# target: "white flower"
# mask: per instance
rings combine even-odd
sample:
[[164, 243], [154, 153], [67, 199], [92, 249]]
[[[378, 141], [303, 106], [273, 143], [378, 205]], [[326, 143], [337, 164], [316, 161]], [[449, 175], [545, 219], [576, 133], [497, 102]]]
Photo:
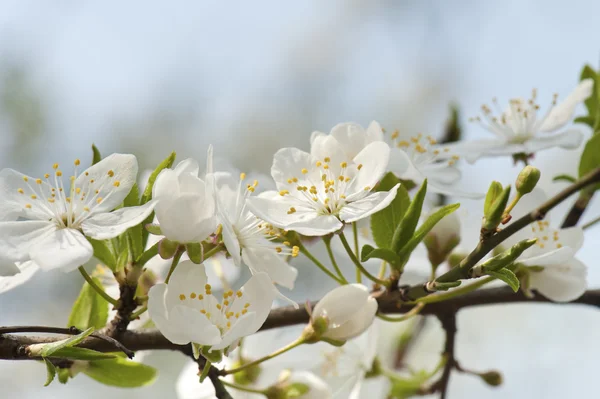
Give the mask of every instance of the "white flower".
[[[212, 167], [207, 165], [207, 175], [205, 181], [198, 177], [199, 167], [197, 162], [191, 159], [182, 160], [174, 169], [164, 169], [158, 176], [153, 187], [153, 198], [158, 201], [155, 212], [161, 228], [161, 232], [170, 240], [182, 243], [193, 243], [202, 241], [215, 231], [216, 225], [214, 195], [207, 179], [211, 179]], [[209, 148], [208, 165], [212, 163], [211, 147]]]
[[[528, 266], [538, 266], [544, 269], [531, 268], [530, 273], [530, 288], [538, 291], [546, 297], [554, 301], [563, 302], [575, 300], [584, 293], [587, 285], [586, 280], [586, 266], [574, 256], [582, 246], [584, 237], [582, 228], [577, 226], [563, 229], [556, 229], [550, 226], [549, 217], [545, 216], [547, 220], [534, 222], [509, 238], [503, 243], [503, 247], [507, 248], [524, 239], [537, 238], [537, 242], [519, 257], [518, 262]], [[540, 189], [536, 188], [531, 193], [524, 196], [511, 213], [515, 219], [545, 202], [547, 198], [546, 194]]]
[[[452, 185], [460, 179], [461, 173], [455, 165], [460, 156], [450, 152], [449, 148], [437, 145], [436, 140], [430, 136], [425, 137], [421, 134], [411, 137], [407, 137], [395, 130], [390, 136], [389, 144], [391, 151], [388, 169], [400, 178], [410, 180], [420, 185], [424, 180], [428, 178], [428, 188], [433, 192], [472, 198], [479, 198], [483, 195], [476, 193], [467, 193], [456, 190]], [[339, 145], [350, 161], [368, 145], [374, 142], [387, 142], [382, 128], [376, 121], [372, 121], [366, 130], [361, 126], [353, 122], [337, 124], [331, 131], [329, 135], [319, 132], [314, 132], [311, 137], [311, 154], [319, 159], [333, 145]]]
[[556, 132], [570, 121], [578, 104], [588, 98], [592, 94], [593, 84], [593, 79], [584, 79], [563, 102], [557, 105], [557, 95], [555, 94], [550, 107], [546, 113], [539, 118], [538, 111], [540, 107], [537, 103], [537, 92], [535, 88], [529, 101], [522, 98], [514, 98], [510, 100], [507, 108], [503, 113], [494, 98], [493, 103], [499, 115], [495, 116], [491, 108], [486, 105], [482, 106], [483, 117], [487, 124], [478, 117], [472, 119], [494, 134], [496, 138], [457, 143], [451, 146], [471, 163], [483, 156], [495, 156], [510, 155], [520, 153], [530, 154], [553, 147], [560, 147], [566, 149], [573, 149], [579, 146], [583, 137], [582, 133], [576, 129], [570, 129], [560, 132]]
[[327, 327], [322, 337], [330, 339], [344, 341], [355, 337], [367, 330], [374, 320], [378, 305], [376, 300], [370, 296], [366, 286], [359, 284], [351, 284], [338, 287], [326, 294], [317, 304], [313, 310], [312, 315], [312, 324], [323, 318]]
[[78, 175], [79, 160], [75, 160], [75, 173], [70, 179], [70, 187], [63, 186], [62, 173], [57, 163], [53, 167], [53, 173], [44, 175], [44, 179], [36, 179], [22, 174], [12, 169], [5, 169], [0, 172], [0, 203], [15, 215], [25, 220], [0, 222], [0, 253], [14, 261], [22, 261], [33, 260], [41, 269], [48, 270], [58, 268], [69, 271], [82, 265], [92, 257], [93, 249], [86, 237], [101, 240], [113, 238], [123, 233], [129, 228], [142, 222], [153, 210], [155, 204], [153, 200], [142, 206], [123, 208], [113, 211], [116, 207], [120, 205], [131, 190], [136, 178], [138, 167], [135, 156], [127, 154], [113, 154]]
[[300, 386], [297, 391], [298, 395], [289, 396], [298, 399], [332, 399], [332, 391], [328, 384], [312, 373], [307, 371], [294, 371], [290, 372], [284, 371], [281, 375], [280, 383], [284, 386]]
[[342, 229], [343, 224], [360, 220], [386, 207], [395, 197], [398, 185], [388, 192], [371, 192], [373, 188], [384, 174], [389, 160], [389, 148], [385, 143], [375, 142], [368, 145], [351, 161], [346, 161], [346, 156], [335, 139], [331, 137], [328, 155], [319, 158], [295, 148], [283, 148], [276, 153], [271, 171], [279, 192], [269, 191], [248, 199], [248, 206], [255, 215], [279, 228], [296, 231], [301, 234], [311, 236], [320, 236]]
[[7, 262], [0, 261], [0, 271], [5, 272], [0, 274], [0, 294], [11, 290], [23, 284], [32, 278], [39, 268], [34, 262], [30, 261], [21, 263]]
[[240, 338], [255, 333], [262, 325], [268, 316], [275, 295], [275, 291], [269, 278], [265, 273], [256, 273], [238, 292], [228, 291], [224, 293], [221, 303], [212, 294], [212, 287], [208, 284], [204, 265], [197, 265], [187, 260], [178, 265], [171, 277], [169, 284], [157, 284], [150, 289], [148, 307], [151, 318], [159, 329], [171, 342], [182, 345], [190, 342], [220, 350], [235, 344]]
[[[255, 190], [258, 180], [246, 186], [243, 182], [246, 176], [243, 172], [237, 182], [230, 173], [221, 173], [216, 176], [218, 219], [222, 226], [222, 233], [224, 244], [238, 267], [243, 262], [248, 266], [252, 274], [266, 272], [273, 282], [292, 290], [298, 273], [296, 269], [288, 264], [285, 259], [288, 256], [296, 257], [299, 249], [288, 242], [269, 224], [258, 218], [250, 212], [246, 205], [246, 200]], [[282, 238], [283, 242], [273, 241]]]

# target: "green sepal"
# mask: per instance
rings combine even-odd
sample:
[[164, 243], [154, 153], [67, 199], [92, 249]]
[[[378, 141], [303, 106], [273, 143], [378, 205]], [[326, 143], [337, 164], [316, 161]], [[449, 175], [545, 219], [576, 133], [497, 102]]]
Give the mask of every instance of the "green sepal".
[[306, 394], [310, 391], [310, 387], [306, 384], [300, 383], [292, 383], [286, 387], [286, 395], [285, 397], [290, 399], [294, 398], [298, 398], [301, 397]]
[[145, 229], [149, 234], [156, 235], [163, 235], [161, 230], [160, 225], [151, 223], [145, 225]]
[[199, 264], [203, 262], [204, 254], [203, 247], [201, 243], [190, 243], [185, 245], [188, 256], [190, 260], [194, 263]]
[[47, 359], [44, 359], [45, 365], [46, 365], [47, 375], [46, 381], [44, 385], [45, 387], [50, 385], [51, 383], [54, 379], [56, 375], [56, 369], [54, 365]]
[[94, 165], [101, 161], [103, 159], [99, 150], [95, 145], [96, 144], [92, 144], [92, 153], [93, 151], [92, 165]]
[[212, 363], [218, 363], [222, 361], [222, 357], [223, 357], [222, 351], [218, 350], [212, 351], [210, 350], [210, 346], [203, 346], [201, 352], [203, 357], [204, 357], [209, 361]]
[[487, 272], [487, 274], [504, 282], [510, 286], [512, 290], [516, 293], [519, 289], [520, 284], [519, 280], [516, 276], [511, 270], [505, 268], [495, 271], [491, 271]]
[[159, 243], [158, 249], [158, 253], [161, 258], [166, 260], [167, 259], [171, 259], [179, 248], [179, 243], [166, 239], [168, 238], [163, 238]]

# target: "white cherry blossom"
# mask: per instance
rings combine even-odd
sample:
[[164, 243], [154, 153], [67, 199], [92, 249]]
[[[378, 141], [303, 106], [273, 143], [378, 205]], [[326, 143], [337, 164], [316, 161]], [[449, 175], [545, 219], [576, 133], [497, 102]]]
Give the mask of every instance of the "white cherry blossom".
[[255, 179], [252, 184], [244, 184], [246, 176], [243, 172], [238, 181], [229, 173], [216, 174], [218, 221], [222, 226], [222, 235], [225, 246], [232, 257], [236, 265], [240, 266], [242, 262], [248, 266], [252, 274], [266, 272], [273, 282], [292, 290], [298, 273], [296, 269], [288, 264], [286, 260], [288, 256], [296, 257], [300, 248], [290, 244], [280, 232], [271, 225], [252, 214], [246, 205], [246, 201], [255, 190], [259, 182]]
[[4, 271], [4, 274], [0, 273], [0, 294], [11, 290], [29, 281], [40, 268], [32, 261], [22, 262], [24, 263], [17, 262], [17, 263], [8, 261], [4, 264], [0, 260], [0, 271]]
[[508, 106], [505, 111], [501, 111], [496, 100], [492, 100], [497, 116], [487, 104], [482, 106], [483, 119], [478, 117], [472, 119], [497, 137], [493, 139], [484, 139], [457, 143], [451, 146], [453, 150], [464, 156], [470, 163], [483, 156], [501, 156], [521, 153], [530, 154], [553, 147], [572, 149], [579, 147], [583, 138], [582, 132], [577, 129], [558, 130], [562, 128], [572, 119], [576, 106], [591, 95], [593, 87], [593, 79], [585, 79], [569, 94], [563, 102], [557, 105], [557, 95], [555, 94], [548, 109], [545, 114], [538, 115], [537, 90], [533, 89], [531, 99], [517, 98], [510, 99]]
[[[527, 266], [537, 266], [542, 268], [542, 271], [535, 267], [530, 270], [530, 288], [538, 291], [543, 295], [556, 302], [565, 302], [575, 300], [584, 293], [587, 286], [586, 278], [587, 274], [587, 267], [575, 257], [576, 252], [582, 247], [584, 237], [582, 228], [578, 226], [567, 228], [554, 228], [550, 226], [549, 215], [545, 220], [534, 222], [509, 238], [502, 245], [507, 248], [524, 239], [537, 238], [537, 242], [519, 257], [518, 262]], [[515, 219], [545, 202], [547, 198], [546, 194], [540, 189], [536, 188], [531, 193], [524, 196], [511, 213]]]
[[130, 191], [135, 182], [138, 169], [137, 161], [134, 155], [126, 154], [112, 154], [79, 174], [80, 161], [76, 159], [74, 174], [69, 178], [69, 187], [63, 183], [63, 173], [57, 164], [53, 164], [53, 172], [41, 178], [33, 178], [11, 169], [5, 169], [0, 172], [0, 203], [2, 208], [9, 209], [12, 217], [19, 217], [24, 220], [0, 222], [0, 252], [10, 260], [22, 262], [31, 260], [44, 270], [60, 268], [65, 271], [70, 271], [87, 262], [93, 256], [93, 249], [86, 237], [101, 240], [113, 238], [125, 232], [128, 228], [140, 223], [152, 212], [155, 202], [151, 201], [142, 206], [121, 208], [114, 211], [123, 201]]
[[194, 159], [187, 159], [182, 161], [173, 169], [164, 169], [158, 176], [153, 187], [153, 198], [158, 201], [155, 211], [162, 232], [169, 240], [184, 243], [193, 243], [202, 241], [216, 230], [216, 222], [214, 196], [212, 185], [208, 180], [212, 179], [212, 148], [209, 148], [208, 157], [207, 173], [204, 180], [198, 177], [199, 165]]
[[324, 235], [341, 229], [344, 224], [360, 220], [386, 207], [395, 197], [398, 185], [388, 192], [371, 192], [386, 170], [389, 158], [389, 147], [383, 142], [374, 142], [368, 145], [349, 162], [340, 146], [333, 137], [328, 136], [327, 156], [323, 153], [318, 157], [295, 148], [283, 148], [276, 153], [271, 171], [279, 192], [267, 191], [256, 197], [249, 197], [247, 206], [255, 215], [279, 228], [296, 231], [303, 235], [314, 236]]
[[324, 319], [327, 327], [322, 337], [330, 339], [344, 341], [358, 336], [368, 329], [373, 322], [378, 308], [377, 300], [370, 296], [368, 288], [361, 284], [349, 284], [335, 288], [324, 296], [317, 304], [313, 310], [312, 315], [312, 322], [314, 323], [320, 319]]
[[226, 291], [223, 295], [223, 299], [219, 302], [212, 294], [212, 286], [208, 284], [204, 265], [197, 265], [190, 261], [184, 261], [179, 264], [172, 275], [169, 284], [160, 283], [150, 288], [148, 307], [151, 319], [170, 342], [183, 345], [191, 342], [203, 346], [208, 346], [215, 350], [221, 350], [235, 345], [240, 338], [255, 333], [262, 326], [270, 311], [276, 292], [267, 274], [257, 272], [238, 292]]

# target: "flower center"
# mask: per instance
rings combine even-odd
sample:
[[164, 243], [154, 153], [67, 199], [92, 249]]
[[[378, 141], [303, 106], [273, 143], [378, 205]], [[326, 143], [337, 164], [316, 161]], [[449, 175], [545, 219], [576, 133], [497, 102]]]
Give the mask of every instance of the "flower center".
[[450, 154], [450, 149], [446, 148], [440, 147], [436, 139], [429, 135], [425, 136], [421, 133], [415, 136], [410, 137], [407, 139], [400, 137], [400, 131], [396, 130], [390, 134], [391, 145], [401, 149], [409, 156], [415, 165], [423, 165], [438, 162], [443, 160], [447, 162], [449, 166], [453, 166], [460, 158], [458, 155]]
[[[78, 169], [81, 161], [77, 158], [74, 162], [74, 173], [69, 179], [69, 190], [65, 189], [63, 182], [63, 173], [56, 162], [52, 167], [54, 171], [52, 174], [46, 173], [43, 178], [32, 179], [26, 176], [23, 177], [24, 185], [16, 190], [20, 195], [29, 197], [29, 201], [24, 204], [25, 213], [35, 212], [38, 218], [47, 217], [55, 223], [58, 228], [78, 228], [83, 220], [90, 214], [90, 210], [96, 205], [102, 203], [103, 199], [101, 193], [107, 184], [111, 184], [116, 188], [121, 183], [113, 178], [115, 174], [111, 169], [107, 172], [109, 179], [104, 179], [99, 183], [92, 178], [78, 179]], [[87, 170], [84, 175], [89, 176]]]
[[217, 300], [212, 294], [212, 288], [210, 284], [206, 284], [204, 288], [204, 293], [188, 292], [181, 292], [178, 299], [185, 305], [196, 309], [218, 328], [223, 336], [239, 318], [247, 313], [251, 307], [251, 303], [247, 302], [242, 306], [239, 306], [235, 301], [240, 301], [243, 296], [243, 292], [239, 290], [235, 292], [231, 290], [224, 292], [222, 302], [217, 302]]
[[538, 221], [532, 224], [531, 228], [533, 235], [537, 240], [536, 245], [541, 249], [549, 249], [560, 248], [564, 246], [560, 239], [560, 231], [556, 229], [549, 227], [549, 221]]

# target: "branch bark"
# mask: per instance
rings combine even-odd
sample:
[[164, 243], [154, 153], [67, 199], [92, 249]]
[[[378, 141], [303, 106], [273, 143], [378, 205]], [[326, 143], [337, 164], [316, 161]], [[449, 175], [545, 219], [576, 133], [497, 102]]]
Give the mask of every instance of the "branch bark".
[[[514, 293], [507, 287], [482, 289], [441, 302], [426, 305], [419, 314], [435, 316], [459, 312], [463, 308], [499, 304], [522, 303], [553, 303], [537, 293], [531, 299], [520, 293]], [[186, 353], [190, 345], [177, 345], [170, 342], [157, 330], [129, 330], [122, 333], [118, 338], [119, 342], [127, 348], [134, 351], [145, 350], [172, 350]], [[21, 360], [29, 360], [25, 350], [28, 345], [53, 342], [65, 338], [65, 335], [53, 336], [25, 335], [6, 334], [0, 336], [0, 359]], [[291, 306], [273, 310], [260, 330], [264, 330], [286, 326], [307, 323], [309, 319], [308, 314], [304, 308], [296, 309]], [[410, 311], [414, 306], [402, 304], [402, 299], [399, 291], [378, 296], [379, 310], [383, 313], [401, 314]], [[103, 352], [115, 351], [115, 346], [109, 342], [95, 338], [87, 338], [79, 346]], [[575, 301], [566, 304], [581, 304], [600, 308], [600, 289], [588, 291]], [[554, 305], [565, 305], [559, 302]], [[311, 307], [317, 303], [313, 302]]]

